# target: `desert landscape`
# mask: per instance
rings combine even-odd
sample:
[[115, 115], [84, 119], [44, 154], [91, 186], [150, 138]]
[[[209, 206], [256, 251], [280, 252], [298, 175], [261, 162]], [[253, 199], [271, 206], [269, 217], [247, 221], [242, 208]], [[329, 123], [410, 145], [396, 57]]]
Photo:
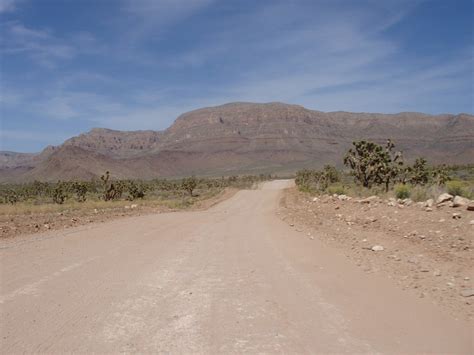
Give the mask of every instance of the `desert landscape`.
[[227, 1], [205, 0], [122, 0], [66, 1], [0, 0], [0, 354], [474, 354], [474, 96], [473, 73], [474, 3], [470, 0], [332, 0], [291, 0]]

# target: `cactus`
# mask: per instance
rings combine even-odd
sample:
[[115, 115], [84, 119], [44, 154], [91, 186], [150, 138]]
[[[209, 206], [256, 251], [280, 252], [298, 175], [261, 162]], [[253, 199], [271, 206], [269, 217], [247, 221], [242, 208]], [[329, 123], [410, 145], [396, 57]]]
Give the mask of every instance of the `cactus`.
[[421, 157], [416, 159], [413, 166], [407, 168], [409, 176], [408, 180], [411, 184], [416, 185], [425, 185], [429, 182], [430, 176], [429, 171], [427, 167], [427, 160]]
[[191, 197], [193, 196], [193, 192], [197, 185], [197, 179], [193, 176], [191, 177], [190, 177], [183, 179], [181, 184], [181, 188], [189, 193]]
[[376, 184], [384, 184], [387, 192], [391, 182], [396, 178], [403, 167], [402, 152], [393, 152], [394, 146], [391, 140], [388, 140], [386, 146], [384, 147], [372, 142], [362, 140], [362, 141], [353, 142], [354, 147], [349, 150], [344, 158], [344, 164], [352, 169], [351, 173], [357, 182], [361, 183], [364, 187], [369, 188]]
[[451, 180], [451, 179], [449, 175], [449, 172], [447, 167], [443, 164], [435, 168], [432, 173], [432, 176], [437, 185], [441, 186], [447, 184], [445, 183]]
[[102, 197], [105, 201], [109, 201], [111, 200], [120, 198], [122, 194], [123, 190], [123, 184], [119, 182], [115, 183], [112, 182], [110, 178], [110, 174], [107, 170], [105, 174], [101, 176], [102, 184]]
[[85, 202], [86, 200], [86, 195], [88, 191], [87, 185], [85, 183], [81, 182], [73, 182], [71, 188], [75, 195], [78, 202]]
[[59, 181], [53, 189], [52, 194], [53, 201], [58, 204], [63, 204], [65, 200], [67, 197], [67, 184], [61, 181]]
[[144, 186], [133, 181], [129, 181], [127, 185], [128, 195], [127, 199], [131, 201], [132, 201], [138, 198], [144, 198], [145, 195]]

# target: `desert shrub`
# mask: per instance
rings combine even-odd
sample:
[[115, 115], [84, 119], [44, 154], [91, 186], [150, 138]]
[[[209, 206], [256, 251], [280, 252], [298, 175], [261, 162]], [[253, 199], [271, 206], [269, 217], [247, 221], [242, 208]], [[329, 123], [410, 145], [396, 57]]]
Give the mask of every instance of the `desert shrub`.
[[144, 198], [145, 194], [145, 191], [144, 186], [133, 181], [130, 181], [127, 185], [127, 190], [128, 194], [127, 199], [131, 201], [132, 201], [139, 198]]
[[469, 197], [468, 195], [469, 195], [467, 190], [465, 184], [459, 181], [448, 181], [446, 184], [446, 188], [448, 193], [454, 196], [458, 196]]
[[429, 170], [427, 166], [427, 162], [426, 159], [422, 158], [416, 158], [414, 165], [406, 169], [409, 173], [409, 182], [414, 185], [426, 185], [429, 181], [430, 177]]
[[59, 204], [63, 204], [65, 200], [67, 197], [67, 187], [66, 183], [59, 181], [58, 182], [52, 192], [52, 196], [54, 203]]
[[416, 202], [425, 201], [431, 198], [430, 192], [429, 192], [427, 187], [425, 186], [414, 186], [411, 190], [410, 194], [410, 198], [414, 201]]
[[411, 193], [409, 185], [399, 184], [395, 186], [395, 196], [400, 199], [405, 199], [410, 197], [410, 193]]
[[390, 184], [396, 179], [403, 167], [402, 153], [393, 151], [394, 145], [391, 140], [387, 140], [387, 144], [384, 147], [373, 142], [361, 140], [353, 142], [353, 147], [348, 151], [343, 160], [344, 164], [351, 169], [351, 173], [354, 177], [355, 181], [361, 184], [366, 188], [370, 188], [374, 185], [384, 185], [387, 192]]
[[451, 180], [450, 173], [449, 175], [449, 170], [446, 165], [441, 165], [434, 168], [433, 168], [432, 172], [432, 176], [433, 180], [437, 185], [442, 186], [446, 184], [447, 182]]
[[13, 190], [7, 190], [4, 196], [4, 202], [7, 203], [12, 204], [12, 205], [17, 203], [19, 200], [19, 196], [17, 192]]
[[[189, 196], [193, 196], [193, 192], [197, 185], [197, 181], [196, 177], [192, 176], [192, 177], [185, 178], [183, 179], [181, 184], [181, 188], [186, 191], [191, 195]], [[235, 182], [237, 179], [237, 177], [235, 177]]]
[[120, 198], [123, 192], [124, 187], [124, 183], [120, 181], [115, 182], [111, 182], [109, 170], [103, 175], [101, 176], [102, 186], [102, 197], [104, 201], [108, 201]]
[[83, 182], [73, 182], [71, 186], [71, 189], [72, 191], [75, 195], [76, 200], [79, 202], [85, 202], [88, 189], [87, 185]]
[[297, 172], [295, 182], [298, 187], [301, 191], [313, 192], [317, 191], [321, 192], [326, 190], [330, 184], [335, 183], [340, 181], [340, 175], [336, 168], [327, 164], [321, 171], [316, 170], [304, 169]]
[[340, 184], [333, 184], [335, 185], [331, 185], [326, 189], [327, 193], [332, 195], [333, 194], [341, 195], [346, 193], [346, 190], [344, 186]]

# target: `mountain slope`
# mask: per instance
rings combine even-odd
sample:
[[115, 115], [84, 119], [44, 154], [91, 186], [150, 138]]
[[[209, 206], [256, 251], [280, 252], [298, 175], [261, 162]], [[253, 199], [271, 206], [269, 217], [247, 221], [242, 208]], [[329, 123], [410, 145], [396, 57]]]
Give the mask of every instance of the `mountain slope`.
[[317, 167], [327, 163], [340, 165], [344, 154], [354, 140], [367, 139], [382, 143], [388, 138], [394, 140], [398, 149], [402, 149], [407, 157], [425, 156], [431, 163], [474, 163], [474, 116], [467, 114], [433, 116], [419, 113], [384, 114], [312, 111], [300, 106], [280, 103], [257, 104], [253, 103], [231, 103], [226, 105], [200, 109], [183, 114], [166, 131], [139, 131], [127, 132], [104, 129], [95, 129], [67, 140], [60, 147], [49, 147], [40, 154], [20, 155], [11, 152], [0, 154], [0, 174], [2, 180], [49, 180], [79, 178], [87, 179], [101, 174], [109, 169], [115, 177], [150, 178], [161, 176], [179, 176], [191, 174], [210, 175], [269, 172], [288, 172], [303, 167]]

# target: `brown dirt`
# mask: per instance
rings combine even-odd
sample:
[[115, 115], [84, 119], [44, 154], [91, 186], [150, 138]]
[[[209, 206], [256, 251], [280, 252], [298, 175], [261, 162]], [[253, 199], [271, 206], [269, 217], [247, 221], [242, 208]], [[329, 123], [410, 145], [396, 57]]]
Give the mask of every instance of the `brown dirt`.
[[114, 220], [61, 231], [41, 233], [33, 238], [21, 237], [0, 240], [1, 281], [0, 296], [0, 347], [3, 353], [206, 353], [214, 354], [249, 353], [447, 353], [472, 354], [472, 323], [455, 319], [430, 302], [409, 291], [401, 291], [391, 279], [356, 268], [335, 248], [327, 246], [318, 239], [302, 238], [300, 233], [278, 218], [276, 212], [283, 189], [290, 181], [274, 181], [263, 185], [260, 190], [244, 190], [207, 210], [156, 214]]
[[[208, 208], [234, 195], [239, 190], [232, 188], [228, 188], [211, 197], [199, 199], [192, 205], [188, 207], [178, 208], [172, 208], [162, 204], [158, 201], [141, 200], [133, 201], [108, 202], [99, 206], [92, 205], [88, 206], [87, 202], [79, 208], [72, 207], [59, 212], [7, 213], [9, 214], [0, 214], [0, 238], [12, 238], [20, 235], [41, 233], [47, 231], [62, 230], [83, 225], [100, 222], [104, 222], [119, 218], [136, 216], [159, 213], [180, 211], [184, 209], [194, 211]], [[132, 205], [137, 206], [131, 209]], [[38, 206], [39, 211], [42, 206]]]
[[[474, 271], [473, 273], [474, 257], [473, 251], [474, 227], [469, 221], [474, 220], [474, 213], [461, 208], [441, 207], [428, 212], [419, 205], [403, 206], [389, 206], [386, 200], [368, 204], [359, 203], [357, 198], [342, 202], [334, 196], [320, 196], [318, 201], [313, 202], [313, 197], [294, 188], [286, 190], [279, 209], [280, 217], [300, 231], [303, 238], [316, 238], [333, 247], [340, 249], [354, 264], [367, 273], [377, 273], [392, 279], [404, 290], [413, 289], [420, 298], [426, 298], [439, 305], [460, 319], [472, 319], [474, 314], [474, 297], [461, 297], [461, 290], [473, 289]], [[383, 246], [384, 251], [372, 251], [371, 248], [376, 245]], [[461, 213], [461, 219], [453, 219], [453, 213]]]

